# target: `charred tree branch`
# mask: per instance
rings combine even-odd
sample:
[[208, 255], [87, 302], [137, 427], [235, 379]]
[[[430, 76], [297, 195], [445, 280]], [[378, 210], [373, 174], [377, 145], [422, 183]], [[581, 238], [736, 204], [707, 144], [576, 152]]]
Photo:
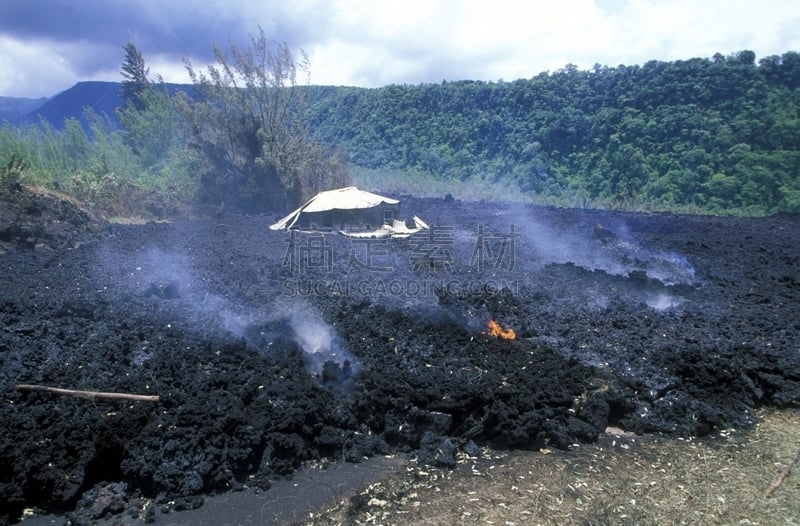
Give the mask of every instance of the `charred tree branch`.
[[24, 391], [37, 391], [55, 394], [78, 397], [92, 399], [99, 399], [126, 400], [155, 402], [159, 402], [159, 396], [155, 395], [144, 395], [124, 393], [104, 392], [66, 389], [39, 385], [25, 384], [18, 384], [16, 389]]
[[768, 489], [765, 495], [768, 497], [779, 487], [788, 476], [792, 470], [795, 465], [800, 461], [800, 450], [799, 448], [793, 459], [787, 466], [778, 476]]

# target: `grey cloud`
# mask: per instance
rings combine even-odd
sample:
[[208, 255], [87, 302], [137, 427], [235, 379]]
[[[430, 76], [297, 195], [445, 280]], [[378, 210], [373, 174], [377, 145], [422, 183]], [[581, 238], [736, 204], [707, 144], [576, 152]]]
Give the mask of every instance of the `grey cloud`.
[[[562, 7], [569, 2], [533, 4], [508, 0], [483, 11], [484, 2], [459, 0], [433, 2], [403, 0], [372, 2], [365, 0], [103, 0], [0, 0], [0, 38], [9, 44], [0, 51], [0, 63], [15, 74], [0, 79], [0, 95], [49, 95], [54, 86], [63, 90], [77, 80], [108, 78], [121, 67], [126, 42], [133, 42], [151, 65], [151, 73], [180, 75], [182, 58], [190, 58], [196, 66], [213, 60], [213, 47], [247, 46], [260, 26], [270, 41], [287, 43], [294, 50], [305, 49], [311, 56], [312, 81], [368, 86], [468, 79], [498, 80], [532, 76], [573, 62], [584, 68], [594, 64], [640, 63], [651, 59], [666, 60], [753, 48], [760, 56], [797, 49], [796, 23], [800, 10], [792, 0], [761, 0], [766, 7], [753, 11], [745, 0], [730, 1], [728, 18], [718, 19], [712, 0], [675, 1], [652, 3], [595, 0], [601, 9], [584, 11], [586, 18]], [[549, 19], [551, 24], [518, 24], [526, 15], [534, 22]], [[697, 24], [707, 24], [709, 31], [694, 31]], [[157, 71], [157, 62], [170, 72]], [[574, 34], [579, 24], [583, 32]]]
[[[133, 42], [145, 55], [157, 53], [180, 60], [184, 56], [211, 58], [213, 46], [227, 47], [231, 44], [244, 46], [261, 26], [270, 40], [290, 43], [307, 41], [315, 35], [311, 31], [324, 31], [325, 25], [308, 24], [309, 20], [322, 20], [325, 14], [323, 6], [314, 6], [311, 13], [297, 13], [285, 7], [286, 2], [215, 2], [148, 0], [131, 1], [83, 0], [79, 2], [59, 0], [3, 0], [0, 4], [0, 33], [21, 40], [38, 40], [79, 46], [86, 56], [73, 58], [83, 72], [91, 70], [91, 64], [95, 62], [98, 69], [112, 65], [119, 60], [121, 48], [128, 42]], [[90, 51], [93, 46], [99, 49]]]

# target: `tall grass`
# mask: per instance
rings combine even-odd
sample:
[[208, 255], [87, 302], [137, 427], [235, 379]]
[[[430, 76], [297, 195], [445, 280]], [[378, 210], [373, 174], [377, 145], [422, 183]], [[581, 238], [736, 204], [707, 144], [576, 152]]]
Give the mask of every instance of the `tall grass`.
[[154, 164], [147, 166], [126, 141], [124, 133], [106, 118], [88, 109], [84, 114], [86, 126], [76, 119], [67, 119], [60, 130], [43, 120], [35, 125], [13, 126], [6, 122], [0, 128], [0, 167], [7, 167], [21, 160], [23, 168], [16, 173], [18, 183], [39, 186], [56, 190], [76, 198], [108, 216], [143, 213], [144, 209], [159, 210], [155, 215], [166, 215], [169, 207], [175, 208], [193, 195], [193, 168], [195, 161], [184, 145], [163, 153]]

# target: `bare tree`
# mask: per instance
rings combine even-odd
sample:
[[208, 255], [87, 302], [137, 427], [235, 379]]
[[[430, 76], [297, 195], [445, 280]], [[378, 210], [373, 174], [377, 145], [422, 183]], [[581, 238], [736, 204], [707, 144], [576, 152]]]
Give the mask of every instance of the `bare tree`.
[[[207, 201], [220, 202], [227, 198], [249, 208], [265, 208], [280, 210], [294, 206], [309, 194], [325, 186], [341, 184], [346, 178], [344, 160], [315, 142], [301, 119], [305, 107], [309, 69], [308, 57], [301, 51], [297, 59], [285, 43], [271, 46], [262, 30], [251, 39], [251, 46], [244, 50], [231, 45], [229, 52], [214, 47], [215, 64], [208, 66], [206, 72], [196, 71], [189, 60], [184, 61], [196, 91], [194, 98], [183, 97], [182, 105], [189, 119], [193, 134], [193, 145], [201, 151], [210, 164], [202, 182]], [[301, 86], [298, 82], [298, 76], [307, 82]]]

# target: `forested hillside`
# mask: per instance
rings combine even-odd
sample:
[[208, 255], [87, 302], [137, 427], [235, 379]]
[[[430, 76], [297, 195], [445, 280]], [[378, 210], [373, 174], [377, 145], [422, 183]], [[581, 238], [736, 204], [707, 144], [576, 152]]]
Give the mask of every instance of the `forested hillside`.
[[376, 89], [340, 87], [314, 88], [307, 120], [317, 139], [344, 149], [355, 166], [422, 172], [431, 180], [466, 181], [475, 180], [496, 183], [544, 201], [568, 204], [722, 212], [765, 213], [800, 209], [800, 54], [792, 52], [755, 61], [755, 53], [745, 50], [734, 55], [616, 67], [597, 66], [589, 72], [570, 66], [551, 74], [543, 73], [530, 79], [494, 83], [467, 81], [422, 85], [394, 85]]
[[[53, 97], [30, 123], [0, 125], [0, 189], [28, 182], [52, 187], [124, 215], [137, 191], [161, 217], [190, 200], [248, 210], [285, 212], [319, 191], [354, 182], [380, 192], [454, 196], [469, 199], [512, 199], [546, 204], [702, 213], [758, 215], [800, 211], [800, 52], [790, 52], [757, 60], [751, 50], [725, 56], [581, 70], [574, 66], [511, 82], [460, 81], [417, 85], [392, 85], [373, 89], [300, 85], [294, 76], [304, 68], [285, 47], [270, 55], [265, 41], [254, 40], [255, 52], [219, 53], [217, 69], [193, 71], [193, 85], [174, 86], [148, 80], [143, 58], [132, 45], [124, 64], [132, 71], [121, 84], [111, 83], [88, 101], [79, 97], [89, 83]], [[253, 56], [271, 56], [278, 63], [252, 68]]]

